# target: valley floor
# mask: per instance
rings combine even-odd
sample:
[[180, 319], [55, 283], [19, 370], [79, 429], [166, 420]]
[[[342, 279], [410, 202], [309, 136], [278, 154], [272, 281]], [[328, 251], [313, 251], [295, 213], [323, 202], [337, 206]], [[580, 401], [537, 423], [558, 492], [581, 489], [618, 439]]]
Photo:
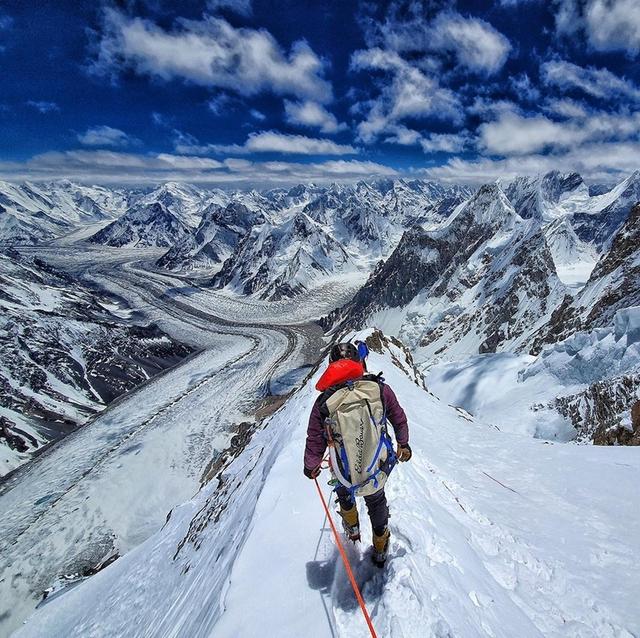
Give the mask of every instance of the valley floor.
[[[67, 438], [49, 448], [0, 482], [0, 635], [8, 635], [32, 611], [47, 591], [55, 590], [82, 577], [103, 562], [125, 554], [161, 528], [169, 510], [196, 493], [209, 467], [224, 454], [241, 423], [251, 423], [273, 396], [285, 395], [305, 376], [324, 343], [319, 327], [300, 321], [295, 326], [250, 323], [251, 316], [224, 318], [167, 294], [167, 282], [141, 270], [124, 270], [127, 262], [140, 259], [140, 253], [114, 250], [88, 251], [73, 249], [39, 250], [49, 261], [122, 297], [147, 321], [156, 321], [170, 336], [193, 345], [199, 351], [179, 366], [155, 378], [118, 401]], [[172, 288], [182, 285], [179, 280], [171, 280]]]
[[[370, 369], [383, 370], [408, 414], [414, 458], [396, 469], [388, 482], [392, 538], [390, 560], [382, 572], [371, 567], [364, 549], [371, 538], [366, 524], [362, 546], [349, 549], [378, 636], [478, 637], [514, 637], [629, 638], [640, 635], [637, 601], [640, 590], [640, 511], [637, 484], [640, 460], [634, 448], [561, 445], [510, 433], [473, 418], [424, 391], [393, 364], [387, 353], [371, 355]], [[364, 637], [369, 635], [340, 562], [313, 483], [301, 475], [307, 416], [315, 396], [313, 379], [258, 430], [245, 450], [189, 501], [174, 509], [165, 526], [114, 564], [39, 609], [16, 636], [154, 636], [227, 637], [252, 636]]]

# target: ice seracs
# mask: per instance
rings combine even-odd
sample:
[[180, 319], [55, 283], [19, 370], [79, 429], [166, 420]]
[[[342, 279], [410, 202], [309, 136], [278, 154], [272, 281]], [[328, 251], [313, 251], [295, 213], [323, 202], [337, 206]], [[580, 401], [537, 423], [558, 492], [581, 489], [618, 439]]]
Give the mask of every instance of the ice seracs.
[[573, 297], [567, 296], [555, 310], [548, 324], [542, 328], [536, 336], [533, 350], [538, 352], [542, 344], [558, 341], [577, 331], [612, 325], [614, 315], [620, 309], [631, 306], [640, 305], [640, 203], [631, 210], [626, 220], [616, 234], [611, 238], [609, 251], [605, 252], [597, 263], [586, 285]]

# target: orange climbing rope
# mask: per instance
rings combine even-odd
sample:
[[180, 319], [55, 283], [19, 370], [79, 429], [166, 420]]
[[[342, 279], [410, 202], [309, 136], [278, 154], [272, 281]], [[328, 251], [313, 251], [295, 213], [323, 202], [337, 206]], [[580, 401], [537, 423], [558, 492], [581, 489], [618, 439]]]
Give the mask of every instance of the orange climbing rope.
[[377, 638], [377, 636], [370, 617], [356, 581], [347, 556], [345, 550], [335, 526], [325, 499], [316, 477], [314, 480], [321, 500], [328, 520], [332, 530], [340, 553], [352, 587], [363, 614], [366, 621], [372, 637]]

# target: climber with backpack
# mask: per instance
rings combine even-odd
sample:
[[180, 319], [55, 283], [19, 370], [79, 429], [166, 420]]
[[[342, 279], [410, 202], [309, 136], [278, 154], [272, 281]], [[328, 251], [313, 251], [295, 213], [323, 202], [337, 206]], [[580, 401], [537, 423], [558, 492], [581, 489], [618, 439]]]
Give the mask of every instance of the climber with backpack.
[[[385, 482], [396, 463], [408, 461], [412, 455], [406, 416], [393, 391], [379, 375], [366, 374], [357, 348], [351, 343], [340, 343], [333, 346], [329, 356], [329, 365], [315, 386], [321, 393], [314, 403], [309, 420], [304, 459], [304, 475], [313, 480], [319, 475], [325, 451], [329, 447], [329, 462], [345, 535], [354, 542], [361, 539], [356, 497], [364, 497], [373, 530], [373, 563], [383, 567], [388, 553], [390, 533], [388, 526], [389, 512], [384, 489]], [[395, 450], [387, 428], [388, 422], [392, 425], [398, 446]]]
[[369, 354], [369, 350], [366, 342], [360, 340], [356, 340], [355, 343], [359, 356], [365, 372], [367, 371], [367, 365], [366, 360]]

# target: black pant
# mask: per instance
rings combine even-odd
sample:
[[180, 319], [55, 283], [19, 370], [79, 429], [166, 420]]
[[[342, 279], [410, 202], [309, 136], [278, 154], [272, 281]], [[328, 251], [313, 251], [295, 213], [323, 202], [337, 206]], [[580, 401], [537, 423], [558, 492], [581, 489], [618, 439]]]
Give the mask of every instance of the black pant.
[[[364, 497], [374, 533], [379, 536], [383, 534], [388, 523], [389, 513], [384, 487], [373, 494]], [[340, 504], [343, 509], [351, 509], [354, 504], [350, 493], [345, 487], [340, 486], [335, 490]]]

